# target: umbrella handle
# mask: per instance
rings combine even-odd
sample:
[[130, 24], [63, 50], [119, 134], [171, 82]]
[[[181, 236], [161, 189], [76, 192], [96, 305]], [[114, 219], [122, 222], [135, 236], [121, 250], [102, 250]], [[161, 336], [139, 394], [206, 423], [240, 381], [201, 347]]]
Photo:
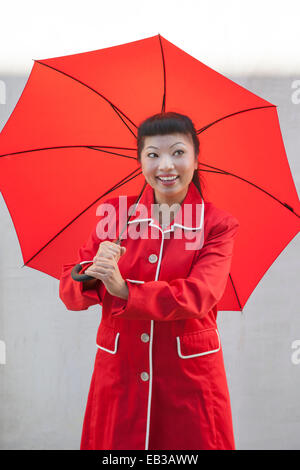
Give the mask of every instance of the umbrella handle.
[[86, 274], [79, 274], [79, 273], [82, 269], [82, 265], [80, 264], [76, 264], [73, 268], [71, 272], [71, 276], [73, 280], [80, 282], [82, 282], [88, 280], [95, 279], [95, 278]]

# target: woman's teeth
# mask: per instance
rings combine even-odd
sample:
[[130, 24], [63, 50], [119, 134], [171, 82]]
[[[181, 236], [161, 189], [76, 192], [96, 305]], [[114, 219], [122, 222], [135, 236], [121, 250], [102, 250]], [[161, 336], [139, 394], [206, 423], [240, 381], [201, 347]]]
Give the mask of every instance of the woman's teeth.
[[177, 177], [178, 176], [175, 176], [171, 177], [159, 177], [157, 178], [163, 181], [171, 181], [176, 179]]

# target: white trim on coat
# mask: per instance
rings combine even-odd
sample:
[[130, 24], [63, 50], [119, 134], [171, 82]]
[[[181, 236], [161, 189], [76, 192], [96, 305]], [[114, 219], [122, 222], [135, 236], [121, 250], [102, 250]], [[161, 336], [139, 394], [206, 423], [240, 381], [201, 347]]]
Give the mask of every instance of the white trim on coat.
[[115, 345], [114, 350], [112, 350], [105, 348], [104, 347], [99, 345], [96, 342], [96, 345], [98, 348], [108, 352], [112, 354], [116, 354], [117, 350], [118, 340], [120, 334], [119, 331], [116, 335], [115, 340]]
[[[153, 373], [152, 354], [153, 334], [154, 324], [154, 320], [150, 320], [151, 322], [150, 340], [149, 349], [149, 376], [150, 374], [149, 390], [148, 401], [147, 416], [146, 435], [145, 450], [148, 450], [149, 446], [150, 421], [151, 407], [152, 389]], [[164, 231], [158, 226], [154, 225], [162, 232], [162, 239], [161, 243], [160, 250], [156, 272], [155, 277], [155, 281], [158, 280], [159, 273], [161, 264], [163, 248], [164, 240]]]
[[197, 227], [190, 227], [182, 225], [178, 223], [174, 222], [170, 229], [164, 230], [160, 229], [162, 228], [155, 224], [154, 223], [154, 219], [152, 218], [137, 218], [133, 220], [128, 221], [128, 224], [139, 222], [151, 221], [150, 222], [149, 226], [155, 227], [159, 229], [162, 233], [173, 232], [175, 226], [186, 230], [199, 230], [203, 227], [204, 219], [205, 204], [203, 198], [202, 199], [201, 208], [201, 212], [200, 225]]
[[[176, 337], [177, 343], [177, 351], [180, 358], [186, 359], [195, 357], [202, 356], [209, 354], [214, 353], [219, 351], [221, 346], [220, 339], [220, 337], [217, 329], [215, 329], [216, 332], [218, 336], [219, 345], [217, 349], [207, 351], [202, 353], [198, 353], [189, 355], [183, 355], [181, 351], [180, 344], [180, 336], [178, 336]], [[202, 330], [205, 331], [207, 330]]]

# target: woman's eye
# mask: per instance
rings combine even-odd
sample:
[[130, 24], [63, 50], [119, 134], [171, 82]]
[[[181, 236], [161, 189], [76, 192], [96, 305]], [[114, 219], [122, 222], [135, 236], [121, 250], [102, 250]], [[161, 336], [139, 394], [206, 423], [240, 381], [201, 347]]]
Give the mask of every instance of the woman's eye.
[[[152, 152], [153, 153], [148, 153], [148, 157], [153, 158], [152, 156], [157, 156], [157, 154]], [[182, 150], [177, 150], [173, 153], [176, 154], [177, 152], [181, 152], [179, 153], [182, 154], [185, 152]]]

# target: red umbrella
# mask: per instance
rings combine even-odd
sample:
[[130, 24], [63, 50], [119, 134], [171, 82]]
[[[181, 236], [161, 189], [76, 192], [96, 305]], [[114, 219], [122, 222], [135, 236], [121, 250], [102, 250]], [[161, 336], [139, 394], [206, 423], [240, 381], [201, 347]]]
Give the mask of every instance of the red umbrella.
[[240, 223], [230, 275], [224, 295], [219, 305], [219, 310], [241, 310], [261, 278], [281, 252], [299, 231], [299, 201], [282, 140], [276, 106], [244, 88], [205, 65], [159, 35], [100, 50], [43, 60], [36, 60], [24, 90], [0, 137], [0, 188], [16, 229], [25, 265], [59, 278], [62, 265], [77, 259], [78, 248], [85, 242], [96, 221], [96, 208], [107, 194], [111, 196], [139, 194], [145, 180], [136, 158], [136, 143], [137, 127], [144, 118], [162, 111], [175, 111], [190, 116], [196, 127], [200, 142], [199, 168], [205, 181], [206, 199], [236, 216]]

